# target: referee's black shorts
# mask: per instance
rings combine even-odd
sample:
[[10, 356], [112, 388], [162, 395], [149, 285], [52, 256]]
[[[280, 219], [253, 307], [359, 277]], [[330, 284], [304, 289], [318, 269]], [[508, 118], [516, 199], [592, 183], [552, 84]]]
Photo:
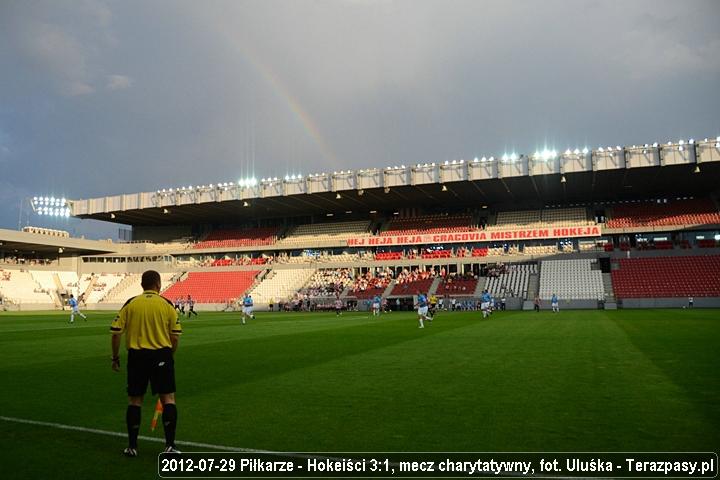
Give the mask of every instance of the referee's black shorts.
[[175, 383], [174, 363], [172, 350], [168, 348], [154, 350], [148, 349], [128, 349], [127, 374], [127, 395], [132, 396], [141, 396], [146, 393], [148, 381], [150, 382], [152, 394], [165, 394], [174, 393], [176, 388]]

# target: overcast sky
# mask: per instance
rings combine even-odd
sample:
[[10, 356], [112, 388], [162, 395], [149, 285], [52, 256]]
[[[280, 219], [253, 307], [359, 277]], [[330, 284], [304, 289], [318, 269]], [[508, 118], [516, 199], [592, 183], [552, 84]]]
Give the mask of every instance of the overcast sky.
[[[182, 1], [70, 1], [0, 0], [0, 228], [17, 228], [20, 200], [38, 194], [83, 198], [258, 177], [427, 162], [535, 151], [546, 146], [558, 149], [653, 142], [720, 135], [720, 2], [715, 0], [519, 1], [334, 0]], [[54, 221], [30, 215], [30, 224], [96, 234], [116, 231], [116, 226], [105, 230], [76, 221]]]

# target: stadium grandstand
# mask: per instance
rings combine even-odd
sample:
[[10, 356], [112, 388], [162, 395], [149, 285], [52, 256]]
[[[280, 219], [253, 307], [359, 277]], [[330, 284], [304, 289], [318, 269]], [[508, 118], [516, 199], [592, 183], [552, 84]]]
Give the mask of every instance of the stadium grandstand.
[[199, 310], [222, 310], [249, 292], [260, 309], [279, 302], [325, 302], [332, 296], [355, 302], [362, 310], [373, 296], [405, 300], [395, 305], [410, 305], [417, 292], [448, 298], [478, 298], [486, 288], [493, 296], [507, 298], [508, 309], [531, 309], [536, 297], [546, 302], [555, 293], [566, 308], [617, 308], [681, 306], [694, 296], [695, 306], [720, 306], [720, 208], [720, 139], [568, 151], [558, 154], [515, 155], [406, 166], [368, 169], [177, 188], [66, 202], [72, 216], [132, 226], [132, 240], [119, 242], [72, 238], [68, 232], [28, 226], [19, 231], [0, 230], [0, 297], [4, 310], [61, 309], [72, 293], [92, 308], [115, 309], [140, 292], [139, 273], [150, 267], [162, 273], [163, 294], [171, 300], [192, 295]]

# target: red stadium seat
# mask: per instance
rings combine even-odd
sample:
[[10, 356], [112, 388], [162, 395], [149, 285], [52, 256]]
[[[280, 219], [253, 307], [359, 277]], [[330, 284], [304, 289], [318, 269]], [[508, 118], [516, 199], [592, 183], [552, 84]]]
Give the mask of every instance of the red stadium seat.
[[253, 284], [258, 271], [235, 271], [233, 272], [195, 272], [189, 273], [186, 279], [173, 285], [162, 293], [167, 299], [185, 298], [190, 294], [197, 303], [223, 303], [242, 296]]
[[652, 226], [697, 225], [709, 225], [720, 224], [720, 214], [712, 201], [708, 199], [691, 199], [687, 200], [672, 201], [668, 203], [653, 203], [649, 202], [615, 206], [612, 210], [612, 217], [607, 220], [606, 227], [611, 228], [622, 228]]
[[193, 245], [193, 249], [236, 247], [259, 246], [271, 245], [276, 242], [279, 231], [279, 227], [261, 227], [263, 228], [239, 229], [222, 229], [213, 231], [203, 240]]
[[619, 269], [611, 271], [614, 293], [619, 298], [697, 297], [720, 296], [720, 255], [712, 256], [666, 257], [627, 259], [619, 259]]

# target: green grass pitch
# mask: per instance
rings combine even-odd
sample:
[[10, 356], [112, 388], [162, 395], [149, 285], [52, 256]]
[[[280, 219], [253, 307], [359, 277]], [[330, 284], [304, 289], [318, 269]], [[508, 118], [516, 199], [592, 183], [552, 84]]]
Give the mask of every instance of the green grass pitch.
[[[420, 331], [412, 313], [392, 313], [375, 320], [364, 314], [259, 313], [247, 326], [240, 325], [239, 314], [205, 313], [184, 323], [184, 333], [176, 356], [178, 419], [178, 440], [261, 449], [291, 451], [716, 451], [720, 445], [720, 310], [565, 311], [556, 316], [549, 312], [498, 312], [486, 321], [477, 312], [441, 313], [431, 325]], [[89, 321], [67, 325], [67, 313], [0, 314], [0, 416], [55, 423], [124, 433], [125, 375], [111, 371], [109, 326], [113, 313], [89, 312]], [[0, 420], [2, 478], [106, 478], [155, 478], [157, 455], [163, 444], [140, 441], [140, 457], [131, 460], [121, 456], [125, 438]], [[149, 432], [154, 398], [146, 395], [141, 434], [162, 438], [162, 428]]]

